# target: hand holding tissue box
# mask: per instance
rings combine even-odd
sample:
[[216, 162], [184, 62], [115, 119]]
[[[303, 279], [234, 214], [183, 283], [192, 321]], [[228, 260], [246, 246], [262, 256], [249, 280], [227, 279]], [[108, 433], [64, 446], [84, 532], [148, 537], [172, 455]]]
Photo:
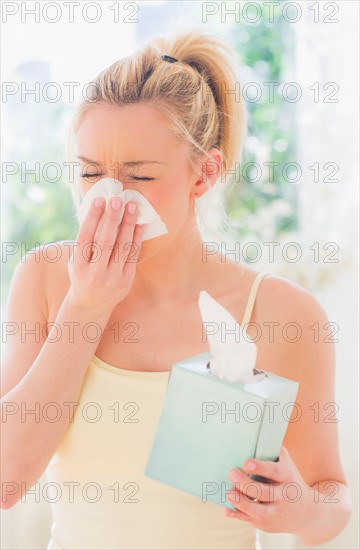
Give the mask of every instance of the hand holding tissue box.
[[[241, 467], [248, 458], [276, 461], [279, 455], [299, 386], [298, 382], [268, 372], [260, 371], [255, 368], [257, 352], [256, 346], [244, 329], [232, 316], [205, 291], [201, 291], [198, 304], [209, 341], [210, 351], [179, 361], [172, 366], [162, 410], [145, 472], [146, 476], [201, 498], [203, 502], [210, 501], [231, 509], [236, 509], [226, 498], [227, 492], [234, 487], [228, 479], [229, 470]], [[248, 479], [263, 481], [263, 479], [253, 475]]]
[[[150, 239], [168, 233], [166, 226], [151, 204], [142, 194], [137, 191], [128, 189], [124, 190], [121, 182], [112, 178], [103, 178], [94, 184], [86, 193], [81, 204], [78, 214], [79, 224], [82, 224], [91, 205], [93, 200], [97, 197], [104, 197], [107, 202], [111, 197], [118, 196], [123, 200], [119, 214], [119, 223], [122, 221], [126, 203], [132, 201], [136, 203], [139, 209], [136, 223], [141, 224], [147, 224], [143, 232], [142, 241]], [[104, 217], [99, 225], [98, 231], [100, 232]]]

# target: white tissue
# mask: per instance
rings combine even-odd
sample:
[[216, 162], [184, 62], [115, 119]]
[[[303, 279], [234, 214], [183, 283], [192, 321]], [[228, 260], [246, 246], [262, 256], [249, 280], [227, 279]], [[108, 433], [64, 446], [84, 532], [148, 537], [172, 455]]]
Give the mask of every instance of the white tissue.
[[261, 370], [259, 374], [254, 374], [253, 369], [255, 368], [257, 355], [257, 347], [245, 330], [224, 307], [215, 300], [204, 290], [200, 291], [198, 303], [210, 347], [210, 352], [213, 357], [210, 361], [210, 372], [221, 379], [236, 383], [248, 383], [259, 382], [267, 376]]
[[103, 178], [94, 184], [86, 193], [81, 204], [78, 214], [79, 224], [82, 224], [90, 207], [93, 200], [97, 197], [104, 197], [106, 201], [115, 196], [119, 196], [122, 200], [122, 205], [119, 214], [119, 224], [123, 217], [126, 202], [132, 201], [136, 203], [139, 208], [136, 223], [143, 224], [147, 224], [143, 231], [142, 241], [146, 240], [168, 233], [166, 226], [149, 201], [140, 192], [133, 190], [123, 190], [123, 186], [121, 182], [112, 178]]

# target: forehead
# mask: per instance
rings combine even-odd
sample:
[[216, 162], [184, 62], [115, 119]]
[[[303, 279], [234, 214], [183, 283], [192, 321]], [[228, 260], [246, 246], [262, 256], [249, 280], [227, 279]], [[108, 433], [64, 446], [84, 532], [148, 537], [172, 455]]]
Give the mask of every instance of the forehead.
[[131, 104], [124, 106], [97, 104], [83, 113], [76, 135], [77, 153], [95, 160], [100, 155], [109, 159], [130, 160], [132, 156], [155, 160], [159, 160], [181, 154], [186, 154], [186, 147], [184, 143], [180, 144], [168, 128], [165, 119], [158, 110], [149, 104]]

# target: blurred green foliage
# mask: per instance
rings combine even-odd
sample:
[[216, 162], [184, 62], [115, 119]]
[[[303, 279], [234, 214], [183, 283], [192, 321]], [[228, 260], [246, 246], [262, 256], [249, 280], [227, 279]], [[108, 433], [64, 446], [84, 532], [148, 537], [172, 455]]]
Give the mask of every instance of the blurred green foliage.
[[[297, 187], [291, 180], [296, 179], [297, 173], [290, 163], [296, 162], [295, 119], [297, 102], [287, 101], [294, 98], [294, 88], [289, 87], [284, 89], [284, 85], [294, 80], [294, 61], [295, 39], [292, 25], [285, 21], [279, 10], [275, 14], [275, 20], [271, 24], [265, 16], [256, 24], [243, 22], [234, 26], [231, 40], [238, 54], [240, 70], [241, 88], [246, 101], [248, 116], [248, 136], [242, 161], [234, 182], [226, 192], [226, 210], [236, 239], [252, 236], [258, 241], [277, 240], [280, 236], [297, 228]], [[256, 19], [256, 13], [247, 12], [248, 19]], [[277, 163], [270, 166], [265, 163]]]
[[[7, 119], [4, 124], [6, 133], [9, 137], [6, 154], [6, 160], [3, 167], [2, 198], [3, 216], [2, 249], [2, 293], [6, 298], [12, 275], [17, 264], [25, 253], [39, 244], [75, 238], [76, 234], [76, 221], [69, 184], [69, 171], [65, 165], [64, 149], [65, 129], [72, 106], [61, 101], [54, 103], [46, 101], [37, 101], [29, 95], [24, 102], [19, 95], [9, 98], [7, 106]], [[20, 72], [17, 76], [20, 82], [23, 77]], [[34, 83], [25, 82], [29, 89]]]

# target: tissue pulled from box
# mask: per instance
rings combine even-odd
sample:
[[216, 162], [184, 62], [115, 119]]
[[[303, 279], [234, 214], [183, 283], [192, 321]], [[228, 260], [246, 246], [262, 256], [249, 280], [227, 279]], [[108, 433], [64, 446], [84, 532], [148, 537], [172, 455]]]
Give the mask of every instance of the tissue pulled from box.
[[259, 382], [266, 377], [266, 373], [260, 371], [257, 375], [253, 369], [255, 368], [257, 355], [257, 347], [246, 331], [226, 309], [214, 299], [205, 291], [205, 290], [201, 290], [199, 296], [198, 304], [210, 347], [210, 352], [213, 357], [210, 361], [210, 369], [211, 373], [220, 378], [235, 383], [250, 383]]
[[[86, 193], [80, 206], [78, 213], [79, 224], [82, 224], [93, 201], [97, 197], [103, 197], [108, 202], [112, 196], [119, 196], [122, 200], [122, 204], [119, 213], [119, 223], [122, 221], [126, 203], [132, 201], [136, 203], [138, 207], [138, 214], [136, 224], [146, 224], [142, 237], [142, 241], [166, 234], [168, 232], [165, 224], [151, 204], [141, 193], [135, 190], [123, 189], [123, 184], [119, 181], [112, 178], [103, 178], [94, 184]], [[101, 223], [102, 226], [104, 217], [103, 215]], [[100, 230], [100, 225], [98, 231]]]

